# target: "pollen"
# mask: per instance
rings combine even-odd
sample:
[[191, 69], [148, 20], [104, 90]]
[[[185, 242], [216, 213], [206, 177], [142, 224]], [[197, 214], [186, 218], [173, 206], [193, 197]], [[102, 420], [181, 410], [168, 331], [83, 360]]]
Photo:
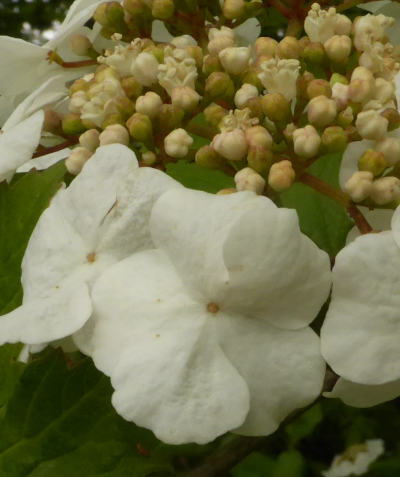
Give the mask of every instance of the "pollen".
[[93, 252], [92, 252], [88, 254], [86, 258], [89, 263], [93, 263], [96, 259], [96, 254]]
[[218, 313], [219, 309], [220, 309], [218, 305], [214, 302], [210, 302], [207, 306], [207, 311], [214, 314]]

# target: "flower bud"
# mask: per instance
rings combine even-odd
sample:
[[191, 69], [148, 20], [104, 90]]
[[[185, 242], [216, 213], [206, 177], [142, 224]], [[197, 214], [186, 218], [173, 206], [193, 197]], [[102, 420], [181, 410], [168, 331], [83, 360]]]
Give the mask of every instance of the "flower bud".
[[273, 57], [275, 56], [276, 51], [278, 43], [275, 39], [268, 37], [259, 37], [256, 41], [254, 47], [255, 53], [257, 57], [263, 55], [267, 55]]
[[308, 105], [308, 119], [310, 123], [317, 127], [324, 127], [332, 123], [336, 117], [337, 113], [337, 109], [335, 101], [326, 97], [326, 96], [321, 95], [311, 99]]
[[130, 140], [129, 133], [125, 127], [119, 124], [114, 124], [106, 127], [104, 131], [103, 130], [99, 136], [100, 146], [117, 143], [122, 144], [128, 147]]
[[180, 86], [182, 87], [177, 87], [172, 90], [171, 97], [171, 103], [176, 106], [183, 109], [185, 111], [189, 112], [194, 110], [198, 104], [201, 98], [199, 94], [192, 88], [187, 86]]
[[147, 13], [147, 9], [145, 4], [140, 0], [123, 0], [122, 4], [125, 11], [131, 15], [133, 17], [137, 17]]
[[386, 118], [388, 121], [388, 131], [391, 131], [400, 127], [400, 115], [398, 111], [396, 109], [392, 108], [387, 108], [380, 113], [382, 117]]
[[242, 191], [247, 190], [252, 191], [259, 195], [261, 195], [264, 189], [266, 182], [262, 176], [249, 167], [245, 167], [247, 168], [242, 169], [235, 174], [234, 178], [237, 190]]
[[70, 113], [63, 115], [62, 122], [62, 130], [64, 134], [69, 135], [75, 135], [83, 133], [86, 129], [82, 123], [82, 122], [78, 114]]
[[247, 156], [247, 162], [250, 167], [264, 177], [266, 177], [269, 170], [271, 166], [273, 159], [273, 155], [272, 151], [264, 147], [260, 146], [256, 146], [250, 145], [248, 149]]
[[361, 112], [357, 115], [356, 123], [355, 123], [357, 130], [361, 136], [366, 139], [370, 139], [377, 140], [382, 139], [386, 135], [389, 123], [387, 119], [381, 116], [377, 111], [373, 110], [370, 110]]
[[226, 167], [226, 162], [210, 145], [206, 145], [197, 150], [195, 157], [195, 161], [198, 165], [202, 167], [221, 170]]
[[86, 131], [79, 137], [79, 142], [81, 146], [92, 152], [94, 152], [100, 144], [99, 137], [99, 131], [95, 129], [90, 129]]
[[290, 103], [281, 93], [270, 93], [262, 96], [262, 106], [264, 114], [272, 121], [276, 122], [274, 121], [285, 123], [291, 121], [292, 115]]
[[367, 198], [370, 194], [372, 190], [373, 174], [368, 171], [358, 171], [353, 173], [344, 186], [344, 190], [350, 197], [354, 202], [360, 202]]
[[324, 47], [327, 55], [329, 59], [336, 63], [341, 63], [345, 62], [348, 58], [351, 52], [352, 44], [350, 37], [345, 35], [335, 35], [324, 43]]
[[335, 21], [335, 33], [338, 35], [350, 35], [350, 34], [352, 30], [352, 22], [346, 15], [340, 14], [336, 14]]
[[174, 130], [167, 135], [164, 140], [164, 147], [167, 154], [172, 157], [177, 158], [183, 158], [188, 154], [189, 148], [193, 143], [192, 138], [184, 129], [180, 128]]
[[276, 54], [279, 58], [288, 59], [298, 59], [300, 55], [300, 47], [297, 38], [290, 36], [285, 36], [279, 43], [276, 50]]
[[346, 128], [351, 125], [354, 119], [353, 109], [349, 106], [347, 108], [342, 111], [338, 114], [337, 121], [338, 125], [344, 128]]
[[268, 179], [268, 183], [271, 188], [276, 191], [279, 192], [289, 189], [294, 182], [295, 178], [295, 172], [290, 161], [288, 160], [282, 160], [272, 165], [269, 174]]
[[258, 97], [259, 93], [257, 88], [251, 84], [245, 83], [240, 87], [242, 88], [238, 89], [235, 95], [234, 100], [236, 107], [240, 109], [240, 108], [244, 107], [249, 99], [256, 97]]
[[135, 113], [127, 120], [126, 125], [131, 137], [136, 140], [142, 142], [146, 142], [152, 139], [152, 133], [153, 133], [151, 120], [148, 116], [140, 113]]
[[395, 95], [395, 88], [393, 82], [385, 80], [384, 78], [376, 78], [375, 83], [375, 94], [374, 99], [378, 100], [382, 105], [382, 106], [388, 102], [394, 99]]
[[151, 151], [145, 151], [144, 153], [143, 151], [141, 158], [141, 162], [143, 165], [150, 166], [154, 165], [156, 162], [157, 158], [155, 153]]
[[303, 128], [299, 128], [293, 132], [293, 136], [294, 150], [297, 155], [306, 159], [314, 157], [318, 152], [320, 147], [321, 141], [320, 137], [314, 126], [308, 125]]
[[265, 149], [270, 149], [273, 143], [273, 140], [270, 134], [264, 127], [258, 125], [249, 128], [245, 130], [245, 135], [247, 142], [248, 146], [267, 148]]
[[260, 96], [250, 98], [246, 103], [244, 108], [246, 108], [250, 110], [250, 116], [254, 118], [257, 118], [260, 123], [264, 120], [264, 115], [262, 105], [262, 100]]
[[221, 29], [213, 28], [210, 29], [208, 35], [210, 40], [207, 46], [209, 51], [211, 55], [216, 55], [225, 48], [237, 45], [236, 44], [236, 40], [234, 32], [231, 28], [225, 27], [221, 27]]
[[157, 126], [161, 131], [165, 132], [169, 132], [175, 129], [178, 129], [181, 124], [184, 117], [184, 110], [175, 105], [171, 104], [163, 104], [160, 109], [157, 119]]
[[307, 89], [311, 81], [315, 79], [313, 74], [306, 71], [305, 71], [302, 76], [300, 76], [297, 80], [296, 85], [297, 95], [297, 99], [302, 102], [307, 102], [309, 99], [308, 92], [307, 94]]
[[349, 87], [349, 96], [352, 101], [359, 102], [364, 102], [370, 99], [374, 96], [375, 90], [375, 80], [373, 74], [367, 69], [361, 66], [355, 68], [353, 72], [351, 77], [351, 81]]
[[78, 91], [85, 91], [88, 89], [89, 85], [89, 83], [82, 78], [79, 78], [73, 82], [69, 89], [69, 95], [71, 96]]
[[333, 85], [332, 90], [332, 97], [335, 101], [338, 109], [342, 110], [346, 108], [349, 102], [349, 86], [338, 82]]
[[123, 8], [119, 2], [113, 1], [100, 4], [95, 11], [93, 15], [93, 19], [108, 29], [122, 33], [126, 32], [126, 25], [124, 19], [124, 15], [125, 13]]
[[400, 181], [397, 177], [387, 176], [382, 178], [375, 180], [372, 185], [372, 190], [370, 196], [375, 203], [379, 205], [384, 205], [389, 203], [399, 198], [400, 196]]
[[311, 99], [315, 97], [323, 95], [329, 98], [331, 97], [332, 93], [331, 87], [328, 81], [321, 79], [314, 79], [309, 82], [309, 83], [307, 87], [307, 94], [309, 99]]
[[70, 98], [69, 105], [68, 103], [68, 108], [71, 113], [80, 114], [82, 111], [83, 106], [89, 101], [89, 99], [85, 91], [80, 90], [80, 91], [75, 92]]
[[240, 18], [245, 14], [246, 10], [246, 4], [244, 0], [224, 0], [222, 7], [222, 11], [224, 16], [229, 20], [239, 19]]
[[205, 85], [205, 92], [209, 98], [214, 99], [224, 99], [229, 100], [233, 97], [235, 90], [233, 82], [229, 76], [225, 73], [221, 72], [213, 72], [207, 79]]
[[325, 129], [322, 135], [321, 140], [321, 144], [324, 152], [329, 153], [333, 153], [340, 152], [344, 151], [347, 145], [348, 141], [348, 137], [346, 133], [342, 127], [336, 126], [330, 126]]
[[329, 81], [330, 83], [331, 89], [337, 83], [343, 84], [344, 85], [348, 85], [349, 83], [348, 79], [344, 76], [338, 73], [333, 73]]
[[132, 76], [128, 77], [126, 77], [122, 78], [121, 83], [122, 88], [129, 99], [134, 99], [138, 97], [142, 94], [143, 88], [143, 86]]
[[152, 9], [152, 13], [153, 17], [162, 20], [167, 20], [173, 15], [175, 6], [173, 0], [153, 0]]
[[150, 53], [142, 52], [137, 57], [133, 65], [132, 70], [133, 75], [138, 82], [144, 86], [150, 86], [157, 81], [158, 69], [159, 64], [155, 56]]
[[158, 114], [163, 103], [161, 97], [156, 93], [152, 91], [148, 91], [145, 95], [138, 97], [136, 101], [135, 108], [137, 112], [148, 116], [151, 120]]
[[224, 108], [216, 104], [212, 103], [212, 104], [205, 108], [204, 110], [204, 114], [206, 121], [210, 124], [214, 126], [218, 126], [218, 125], [222, 119], [226, 116], [227, 112]]
[[217, 153], [229, 160], [234, 161], [238, 161], [244, 158], [246, 155], [248, 147], [246, 139], [245, 134], [241, 129], [234, 129], [234, 130], [217, 134], [213, 139], [211, 145]]
[[65, 160], [65, 164], [68, 171], [69, 172], [74, 175], [77, 175], [82, 169], [87, 160], [92, 156], [92, 152], [83, 147], [75, 147], [72, 151], [69, 157]]
[[197, 45], [190, 45], [185, 48], [185, 50], [189, 56], [194, 59], [196, 63], [196, 67], [200, 70], [202, 69], [203, 63], [203, 50]]
[[376, 143], [375, 147], [376, 151], [380, 152], [383, 154], [386, 161], [388, 165], [392, 166], [400, 162], [400, 140], [395, 137], [387, 137]]
[[86, 36], [78, 34], [75, 34], [70, 40], [69, 46], [70, 46], [71, 51], [77, 55], [78, 56], [90, 56], [90, 55], [92, 51], [92, 45], [90, 41]]
[[250, 66], [247, 70], [242, 76], [241, 78], [242, 80], [242, 84], [246, 84], [246, 83], [256, 87], [260, 93], [264, 88], [258, 76], [259, 72], [257, 70], [254, 66]]
[[361, 171], [366, 171], [370, 172], [375, 176], [380, 175], [385, 169], [388, 165], [383, 154], [383, 153], [377, 151], [372, 149], [368, 149], [360, 156], [358, 163], [358, 169]]
[[241, 74], [247, 69], [250, 56], [250, 48], [246, 47], [228, 47], [219, 52], [219, 58], [221, 63], [225, 70], [228, 74], [237, 75]]
[[[107, 115], [101, 125], [101, 129], [103, 129], [103, 130], [108, 126], [116, 124], [124, 125], [126, 120], [120, 113], [113, 113]], [[93, 127], [92, 125], [91, 128]]]
[[211, 55], [206, 55], [203, 59], [202, 72], [207, 76], [208, 76], [215, 72], [221, 72], [223, 68], [222, 67], [221, 63], [218, 56], [209, 54]]
[[314, 65], [320, 65], [324, 63], [326, 59], [326, 54], [322, 43], [318, 42], [311, 42], [305, 46], [301, 53], [301, 57], [309, 64]]
[[50, 108], [45, 108], [44, 111], [44, 119], [42, 127], [42, 130], [59, 136], [62, 131], [61, 124], [61, 115], [55, 111]]

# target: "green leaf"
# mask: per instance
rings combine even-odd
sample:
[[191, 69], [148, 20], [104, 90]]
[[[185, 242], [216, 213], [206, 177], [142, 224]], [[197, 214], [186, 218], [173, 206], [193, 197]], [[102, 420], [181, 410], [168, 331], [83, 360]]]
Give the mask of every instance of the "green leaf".
[[177, 162], [168, 164], [166, 170], [167, 174], [169, 175], [186, 187], [193, 189], [207, 191], [205, 192], [215, 193], [222, 189], [234, 187], [235, 185], [233, 178], [220, 171], [204, 168], [194, 163], [189, 163], [183, 160]]
[[[344, 207], [340, 205], [330, 198], [325, 196], [305, 185], [301, 183], [295, 183], [291, 188], [280, 195], [282, 206], [289, 208], [293, 208], [297, 211], [302, 232], [309, 236], [320, 248], [324, 250], [333, 258], [344, 247], [347, 235], [353, 224], [352, 220], [348, 216]], [[312, 165], [308, 170], [309, 173], [323, 180], [332, 186], [339, 189], [338, 177], [341, 160], [341, 154], [328, 154], [323, 156]]]
[[274, 459], [266, 455], [264, 455], [258, 452], [253, 452], [232, 470], [232, 477], [253, 477], [268, 476], [272, 475], [272, 473], [276, 465]]
[[305, 476], [306, 467], [304, 458], [302, 456], [299, 452], [294, 450], [284, 452], [279, 456], [275, 467], [271, 477], [301, 477]]
[[165, 457], [164, 445], [157, 440], [151, 432], [126, 422], [116, 414], [111, 404], [112, 389], [108, 379], [96, 370], [88, 358], [76, 364], [70, 369], [62, 352], [55, 350], [46, 350], [39, 358], [27, 365], [4, 413], [0, 418], [0, 475], [10, 477], [92, 477], [96, 476], [121, 477], [130, 476], [143, 477], [155, 472], [169, 472], [173, 469], [170, 463], [171, 457]]
[[0, 387], [0, 409], [6, 404], [14, 389], [23, 370], [24, 366], [22, 363], [17, 361], [19, 355], [23, 345], [17, 344], [7, 344], [0, 347], [0, 368], [1, 372]]
[[22, 292], [20, 281], [21, 271], [20, 266], [29, 239], [35, 225], [41, 213], [48, 205], [50, 200], [59, 188], [66, 170], [63, 161], [42, 172], [33, 171], [23, 175], [16, 175], [10, 185], [5, 182], [0, 183], [0, 291], [0, 315], [8, 312], [21, 304]]
[[323, 419], [322, 409], [320, 403], [317, 403], [307, 411], [302, 414], [298, 417], [292, 422], [286, 426], [285, 430], [288, 436], [290, 445], [294, 446], [302, 439], [310, 435], [316, 427]]

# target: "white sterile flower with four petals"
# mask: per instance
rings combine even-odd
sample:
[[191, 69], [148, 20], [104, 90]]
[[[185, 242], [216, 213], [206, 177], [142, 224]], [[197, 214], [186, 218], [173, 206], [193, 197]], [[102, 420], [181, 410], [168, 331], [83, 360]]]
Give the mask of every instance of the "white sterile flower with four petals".
[[90, 333], [82, 333], [77, 337], [76, 333], [89, 319], [92, 309], [89, 291], [92, 283], [105, 268], [139, 250], [153, 248], [148, 225], [148, 221], [152, 205], [162, 192], [173, 187], [181, 187], [177, 182], [158, 170], [147, 168], [140, 168], [133, 152], [125, 146], [114, 144], [98, 148], [79, 174], [66, 189], [60, 190], [52, 200], [50, 205], [42, 214], [30, 238], [22, 263], [23, 305], [11, 312], [0, 317], [0, 343], [20, 341], [27, 344], [38, 344], [62, 338], [73, 334], [79, 347], [84, 351], [89, 352]]
[[400, 297], [398, 292], [400, 285], [400, 209], [397, 208], [392, 218], [391, 230], [361, 236], [340, 251], [335, 260], [333, 271], [333, 288], [330, 306], [321, 331], [322, 353], [328, 363], [343, 379], [338, 382], [330, 396], [342, 398], [346, 403], [359, 407], [366, 407], [392, 399], [400, 394], [400, 349], [399, 345], [400, 327], [399, 311], [400, 305]]
[[245, 435], [266, 435], [272, 433], [289, 413], [312, 402], [321, 391], [325, 366], [320, 354], [318, 337], [308, 326], [328, 296], [330, 287], [329, 257], [300, 231], [295, 211], [276, 207], [269, 199], [247, 192], [221, 196], [185, 189], [164, 193], [153, 207], [150, 222], [151, 234], [157, 249], [136, 253], [107, 270], [94, 285], [92, 296], [94, 307], [93, 358], [96, 366], [110, 377], [114, 388], [113, 405], [123, 417], [151, 430], [164, 442], [176, 444], [188, 442], [205, 443], [230, 430]]

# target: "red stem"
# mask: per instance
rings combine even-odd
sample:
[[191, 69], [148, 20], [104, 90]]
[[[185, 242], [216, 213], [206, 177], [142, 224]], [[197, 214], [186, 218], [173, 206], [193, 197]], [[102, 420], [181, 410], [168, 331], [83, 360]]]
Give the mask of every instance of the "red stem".
[[78, 142], [78, 137], [74, 137], [58, 145], [46, 148], [46, 147], [39, 145], [39, 146], [36, 151], [31, 158], [35, 158], [40, 157], [47, 154], [61, 150], [71, 145], [77, 144]]

